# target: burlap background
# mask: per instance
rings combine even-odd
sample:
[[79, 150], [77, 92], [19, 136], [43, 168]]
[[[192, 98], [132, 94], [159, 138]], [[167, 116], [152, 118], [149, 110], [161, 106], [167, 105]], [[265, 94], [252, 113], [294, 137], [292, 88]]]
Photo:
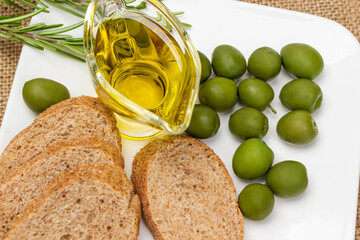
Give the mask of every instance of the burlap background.
[[[253, 3], [286, 9], [309, 13], [327, 18], [336, 21], [344, 26], [348, 29], [360, 40], [360, 0], [244, 0], [242, 1]], [[18, 42], [0, 39], [0, 125], [1, 127], [2, 120], [13, 79], [16, 69], [22, 46], [23, 45]], [[25, 12], [14, 9], [3, 3], [0, 3], [0, 16], [12, 14], [20, 14]], [[360, 208], [358, 203], [357, 221], [355, 239], [360, 240]]]

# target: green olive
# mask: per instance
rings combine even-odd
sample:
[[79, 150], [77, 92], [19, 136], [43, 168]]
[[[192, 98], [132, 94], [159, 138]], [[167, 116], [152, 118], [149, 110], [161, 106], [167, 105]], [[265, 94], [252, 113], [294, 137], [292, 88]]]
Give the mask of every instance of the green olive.
[[202, 52], [198, 51], [199, 57], [200, 57], [201, 67], [201, 73], [200, 82], [202, 83], [208, 79], [210, 77], [211, 73], [211, 64], [208, 58]]
[[246, 61], [243, 55], [239, 50], [232, 46], [228, 45], [220, 45], [214, 49], [212, 56], [212, 66], [214, 71], [217, 76], [224, 77], [231, 79], [235, 79], [241, 77], [246, 71]]
[[295, 79], [286, 84], [281, 90], [279, 97], [281, 102], [287, 109], [291, 110], [305, 110], [311, 113], [316, 111], [321, 105], [323, 97], [321, 89], [316, 83], [310, 80], [306, 79]]
[[294, 197], [299, 195], [305, 191], [308, 185], [308, 179], [306, 167], [302, 163], [295, 161], [291, 160], [287, 160], [276, 164], [271, 168], [266, 177], [266, 183], [273, 193], [279, 197], [288, 198]]
[[324, 65], [323, 59], [319, 52], [315, 49], [307, 44], [297, 43], [293, 43], [287, 45], [282, 48], [280, 54], [282, 59], [282, 63], [286, 71], [298, 78], [304, 78], [312, 80], [316, 77], [322, 72]]
[[250, 138], [261, 138], [265, 136], [268, 130], [268, 118], [260, 111], [254, 108], [248, 107], [243, 108], [239, 109], [232, 114], [229, 119], [229, 127], [230, 131], [234, 136], [243, 141]]
[[236, 104], [237, 100], [237, 87], [235, 82], [229, 79], [221, 77], [216, 77], [211, 79], [210, 79], [205, 82], [200, 86], [199, 95], [199, 99], [200, 103], [205, 104], [209, 106], [218, 112], [230, 110]]
[[196, 104], [193, 111], [191, 121], [189, 126], [186, 131], [186, 133], [193, 137], [202, 139], [209, 138], [215, 135], [217, 132], [219, 128], [220, 124], [220, 120], [218, 115], [215, 110], [208, 106], [203, 104]]
[[272, 191], [266, 186], [262, 184], [257, 183], [253, 183], [248, 185], [243, 189], [239, 195], [238, 199], [238, 203], [241, 211], [243, 215], [249, 219], [253, 220], [258, 221], [262, 220], [269, 216], [273, 209], [275, 200]]
[[52, 105], [67, 99], [71, 96], [67, 88], [63, 85], [55, 81], [49, 79], [41, 78], [35, 78], [25, 83], [22, 90], [22, 95], [25, 103], [29, 108], [35, 112], [40, 113]]
[[250, 55], [250, 56], [248, 60], [248, 72], [255, 77], [263, 80], [267, 80], [275, 77], [280, 73], [281, 69], [281, 58], [279, 54], [273, 49], [269, 47], [262, 47], [257, 49]]
[[232, 164], [234, 172], [237, 176], [243, 179], [248, 180], [253, 180], [260, 177], [264, 176], [271, 166], [274, 158], [274, 154], [272, 150], [267, 146], [265, 142], [257, 138], [252, 138], [243, 142], [237, 149], [234, 154]]
[[280, 138], [290, 143], [297, 144], [306, 144], [311, 142], [317, 135], [318, 131], [316, 123], [312, 117], [310, 113], [304, 110], [296, 110], [286, 114], [278, 121], [277, 126], [277, 132]]
[[261, 111], [265, 110], [268, 105], [270, 104], [274, 97], [274, 92], [271, 86], [267, 83], [266, 82], [259, 79], [253, 78], [250, 78], [242, 80], [238, 86], [238, 95], [240, 102], [249, 107], [252, 107], [257, 109]]

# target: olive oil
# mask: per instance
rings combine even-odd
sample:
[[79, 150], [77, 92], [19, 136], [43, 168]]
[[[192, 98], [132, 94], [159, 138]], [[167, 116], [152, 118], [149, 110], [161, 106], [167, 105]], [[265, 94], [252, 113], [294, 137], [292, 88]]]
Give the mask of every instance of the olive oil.
[[128, 11], [125, 15], [120, 18], [108, 19], [102, 22], [99, 27], [96, 37], [95, 46], [95, 56], [99, 70], [109, 84], [118, 92], [136, 104], [150, 111], [166, 121], [170, 128], [185, 121], [189, 105], [193, 101], [194, 89], [196, 85], [196, 73], [194, 64], [187, 49], [180, 46], [170, 32], [157, 22], [150, 18], [135, 12]]
[[[115, 113], [120, 131], [124, 137], [132, 139], [147, 139], [162, 133], [158, 130], [165, 130], [173, 134], [185, 131], [190, 121], [192, 112], [199, 86], [200, 71], [199, 66], [200, 62], [196, 53], [186, 32], [178, 28], [177, 22], [167, 21], [166, 17], [160, 22], [142, 12], [135, 9], [125, 9], [107, 16], [99, 21], [92, 21], [85, 27], [86, 47], [89, 66], [92, 71], [96, 85], [95, 89], [98, 95]], [[97, 34], [93, 34], [92, 29]]]

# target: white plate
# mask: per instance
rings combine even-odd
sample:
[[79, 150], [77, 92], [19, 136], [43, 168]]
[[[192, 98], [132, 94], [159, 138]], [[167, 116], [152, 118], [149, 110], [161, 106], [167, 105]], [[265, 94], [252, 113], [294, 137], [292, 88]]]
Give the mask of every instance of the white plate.
[[[324, 72], [314, 81], [321, 86], [324, 95], [323, 106], [313, 115], [319, 127], [319, 134], [316, 140], [306, 147], [295, 147], [280, 141], [276, 134], [275, 128], [277, 120], [287, 111], [279, 104], [278, 95], [280, 88], [292, 78], [283, 72], [275, 79], [269, 82], [274, 88], [276, 96], [272, 105], [279, 113], [275, 115], [268, 110], [264, 111], [270, 122], [270, 130], [264, 139], [275, 153], [275, 162], [292, 159], [302, 162], [308, 168], [309, 184], [307, 191], [302, 195], [293, 199], [281, 199], [277, 197], [274, 209], [271, 215], [264, 221], [256, 222], [245, 219], [245, 240], [275, 239], [280, 240], [298, 240], [311, 239], [344, 240], [354, 239], [356, 216], [359, 173], [359, 133], [360, 50], [358, 41], [342, 26], [329, 20], [305, 14], [228, 0], [219, 1], [209, 0], [168, 0], [164, 2], [174, 11], [184, 10], [186, 14], [179, 19], [193, 25], [189, 32], [195, 46], [209, 57], [216, 46], [222, 44], [230, 44], [238, 48], [247, 58], [256, 48], [267, 45], [278, 51], [286, 44], [294, 42], [303, 42], [315, 47], [323, 56], [325, 63]], [[43, 52], [24, 46], [20, 59], [0, 133], [0, 151], [2, 151], [11, 139], [21, 130], [31, 123], [36, 116], [23, 103], [21, 92], [24, 82], [34, 77], [47, 77], [65, 84], [70, 90], [72, 96], [87, 95], [95, 95], [86, 64], [47, 51]], [[221, 127], [215, 137], [204, 141], [221, 157], [234, 181], [238, 194], [247, 183], [237, 178], [232, 171], [231, 163], [233, 153], [240, 143], [230, 135], [227, 126], [229, 113], [221, 114]], [[34, 17], [33, 22], [45, 21], [49, 23], [63, 22], [69, 24], [80, 20], [55, 9], [53, 15], [43, 14]], [[124, 140], [124, 153], [127, 173], [130, 177], [132, 157], [146, 142], [136, 142]], [[143, 223], [141, 223], [139, 239], [152, 239], [151, 235]], [[232, 111], [240, 107], [238, 104]]]

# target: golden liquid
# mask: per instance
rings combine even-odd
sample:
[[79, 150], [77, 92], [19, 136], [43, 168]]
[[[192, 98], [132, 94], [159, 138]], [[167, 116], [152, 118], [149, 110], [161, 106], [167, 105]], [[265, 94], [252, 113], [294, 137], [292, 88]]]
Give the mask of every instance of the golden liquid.
[[104, 20], [100, 25], [97, 32], [94, 52], [98, 68], [101, 74], [114, 89], [132, 102], [156, 115], [150, 120], [142, 114], [136, 113], [105, 86], [97, 89], [98, 95], [116, 112], [119, 119], [118, 125], [125, 136], [131, 138], [133, 132], [140, 136], [142, 132], [147, 132], [149, 127], [160, 129], [159, 125], [172, 133], [178, 133], [185, 130], [190, 121], [191, 107], [194, 101], [198, 86], [196, 72], [195, 62], [190, 53], [188, 47], [183, 44], [184, 36], [170, 32], [156, 21], [137, 12], [129, 10], [119, 18], [112, 18]]
[[164, 120], [171, 125], [181, 124], [184, 120], [185, 113], [191, 100], [190, 95], [195, 93], [191, 90], [195, 85], [196, 78], [195, 71], [188, 71], [195, 67], [193, 61], [189, 61], [190, 56], [187, 51], [181, 48], [172, 35], [154, 20], [145, 17], [133, 12], [129, 12], [120, 18], [106, 20], [100, 24], [96, 37], [95, 56], [100, 72], [113, 88], [127, 98], [138, 105], [152, 112]]

